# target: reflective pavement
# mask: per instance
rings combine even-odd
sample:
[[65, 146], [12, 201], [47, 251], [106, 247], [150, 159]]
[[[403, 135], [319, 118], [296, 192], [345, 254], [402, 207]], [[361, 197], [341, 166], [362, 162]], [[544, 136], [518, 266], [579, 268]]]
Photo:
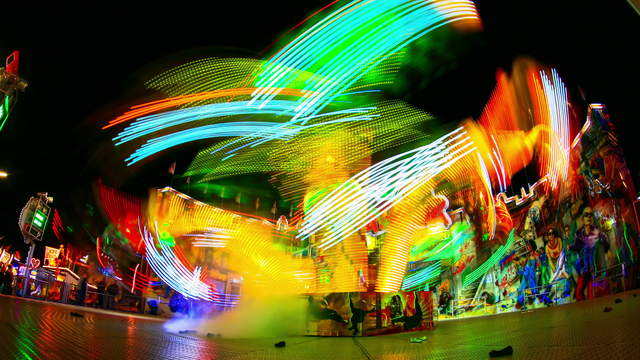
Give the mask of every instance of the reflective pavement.
[[[195, 334], [175, 334], [164, 332], [161, 321], [150, 318], [34, 301], [0, 295], [0, 359], [277, 359], [486, 359], [490, 350], [512, 345], [515, 359], [640, 359], [640, 333], [637, 329], [640, 322], [640, 291], [633, 291], [590, 301], [521, 313], [439, 322], [435, 330], [425, 332], [358, 338], [293, 337], [284, 339], [211, 339]], [[424, 336], [428, 339], [421, 343], [409, 343], [409, 337]], [[286, 340], [286, 347], [276, 349], [273, 344], [281, 340]], [[82, 313], [84, 317], [71, 316], [71, 311]], [[612, 307], [612, 311], [603, 313], [604, 306]], [[614, 303], [616, 298], [622, 299], [622, 303]]]

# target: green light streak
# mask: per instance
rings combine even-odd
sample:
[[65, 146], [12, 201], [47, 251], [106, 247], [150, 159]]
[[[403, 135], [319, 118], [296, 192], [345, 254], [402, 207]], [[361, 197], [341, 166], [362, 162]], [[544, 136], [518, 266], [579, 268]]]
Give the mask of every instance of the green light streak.
[[32, 338], [38, 334], [39, 329], [35, 329], [36, 325], [31, 317], [32, 316], [21, 316], [16, 319], [17, 327], [17, 334], [16, 343], [17, 349], [20, 354], [22, 359], [26, 359], [30, 360], [35, 358], [39, 358], [39, 354], [35, 351], [36, 347]]
[[[278, 52], [266, 62], [255, 82], [256, 86], [264, 88], [255, 95], [255, 100], [268, 102], [278, 93], [270, 90], [275, 87], [297, 87], [299, 83], [304, 85], [304, 89], [312, 92], [309, 97], [300, 100], [300, 105], [297, 109], [301, 116], [317, 113], [340, 94], [363, 78], [363, 76], [410, 43], [445, 24], [463, 19], [477, 18], [473, 4], [469, 2], [460, 2], [440, 8], [440, 4], [436, 2], [419, 2], [386, 0], [377, 2], [351, 2], [332, 13], [306, 30]], [[299, 76], [299, 71], [307, 71], [315, 74], [304, 82]]]
[[473, 232], [470, 225], [466, 223], [456, 222], [451, 226], [446, 235], [435, 234], [428, 237], [422, 241], [416, 243], [411, 250], [410, 261], [417, 261], [422, 260], [429, 261], [449, 259], [453, 262], [457, 261], [460, 257], [460, 248], [465, 242], [473, 237]]
[[47, 219], [46, 215], [39, 210], [36, 210], [33, 217], [32, 221], [32, 225], [35, 225], [38, 229], [43, 230], [46, 226]]
[[623, 224], [623, 233], [626, 244], [629, 250], [630, 256], [629, 256], [632, 263], [636, 262], [635, 261], [634, 256], [635, 255], [629, 242], [628, 235], [628, 227], [626, 222], [624, 223]]
[[10, 98], [9, 96], [5, 96], [2, 105], [0, 105], [0, 131], [2, 130], [9, 116], [9, 102]]
[[492, 267], [497, 264], [507, 251], [512, 245], [514, 241], [514, 229], [510, 233], [506, 243], [498, 248], [486, 261], [473, 271], [464, 277], [463, 282], [463, 287], [466, 287], [478, 279], [484, 274]]
[[423, 269], [417, 271], [413, 273], [406, 276], [403, 281], [402, 290], [416, 290], [420, 288], [424, 288], [428, 286], [434, 282], [439, 279], [441, 265], [439, 260], [433, 264]]

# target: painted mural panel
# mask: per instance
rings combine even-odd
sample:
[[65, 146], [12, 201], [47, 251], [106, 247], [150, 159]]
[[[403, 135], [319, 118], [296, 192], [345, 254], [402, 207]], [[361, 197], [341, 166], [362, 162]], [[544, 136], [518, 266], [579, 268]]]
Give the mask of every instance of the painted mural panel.
[[381, 293], [369, 292], [347, 293], [332, 293], [325, 295], [309, 295], [308, 302], [307, 335], [330, 336], [368, 336], [413, 331], [425, 330], [433, 328], [432, 293], [428, 291]]

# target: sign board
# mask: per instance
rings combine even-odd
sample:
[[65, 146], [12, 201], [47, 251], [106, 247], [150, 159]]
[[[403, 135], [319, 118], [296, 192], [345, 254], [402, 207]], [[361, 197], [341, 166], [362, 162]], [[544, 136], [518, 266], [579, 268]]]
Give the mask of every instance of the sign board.
[[0, 264], [6, 264], [11, 262], [13, 258], [12, 254], [7, 251], [6, 252], [3, 248], [1, 251], [0, 249]]
[[45, 246], [44, 263], [46, 265], [52, 266], [56, 266], [56, 261], [59, 256], [60, 252], [60, 249], [51, 247]]
[[28, 239], [42, 240], [43, 236], [51, 210], [47, 203], [48, 202], [41, 197], [31, 197], [20, 213], [20, 225], [22, 232], [25, 237], [25, 242]]

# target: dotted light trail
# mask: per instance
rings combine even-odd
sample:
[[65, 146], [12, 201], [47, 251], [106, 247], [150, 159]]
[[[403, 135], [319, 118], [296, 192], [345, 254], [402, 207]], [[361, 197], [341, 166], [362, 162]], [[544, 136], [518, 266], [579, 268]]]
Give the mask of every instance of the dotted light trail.
[[312, 206], [305, 216], [305, 220], [298, 236], [304, 238], [322, 229], [327, 231], [319, 247], [325, 249], [330, 248], [374, 219], [378, 217], [421, 185], [453, 164], [459, 159], [474, 151], [473, 145], [463, 128], [459, 128], [430, 144], [392, 157], [378, 163], [357, 174]]

